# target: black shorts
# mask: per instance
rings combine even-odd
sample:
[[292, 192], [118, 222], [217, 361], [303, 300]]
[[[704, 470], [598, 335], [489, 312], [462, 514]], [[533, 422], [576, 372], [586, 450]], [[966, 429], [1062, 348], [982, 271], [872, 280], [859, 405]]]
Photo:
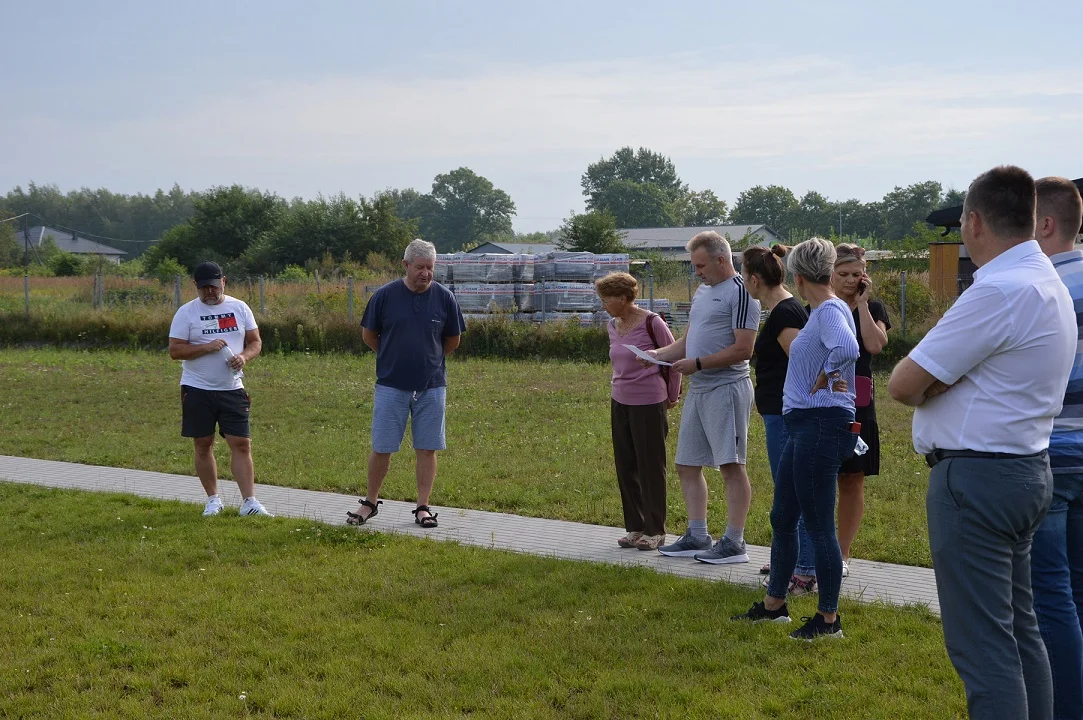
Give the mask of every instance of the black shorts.
[[192, 438], [213, 436], [217, 425], [223, 437], [227, 435], [247, 438], [251, 436], [249, 419], [251, 400], [245, 389], [223, 391], [205, 390], [182, 384], [181, 389], [182, 419], [182, 436]]

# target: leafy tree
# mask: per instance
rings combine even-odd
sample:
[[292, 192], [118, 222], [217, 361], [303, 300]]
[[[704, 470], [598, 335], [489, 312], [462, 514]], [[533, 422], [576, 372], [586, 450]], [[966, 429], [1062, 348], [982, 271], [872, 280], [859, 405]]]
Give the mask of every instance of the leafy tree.
[[795, 233], [800, 233], [809, 236], [828, 236], [837, 229], [835, 207], [828, 199], [818, 192], [810, 190], [803, 196], [786, 221], [786, 225], [791, 240], [796, 240]]
[[730, 224], [765, 224], [785, 235], [790, 229], [790, 220], [799, 205], [793, 193], [785, 187], [774, 185], [768, 186], [756, 186], [740, 194], [729, 217]]
[[622, 241], [622, 235], [617, 228], [615, 216], [604, 210], [578, 214], [573, 213], [565, 221], [560, 230], [561, 235], [557, 242], [558, 247], [565, 250], [599, 253], [613, 253], [626, 251]]
[[15, 230], [11, 222], [4, 222], [0, 221], [0, 268], [11, 267], [20, 264], [22, 257], [22, 253], [23, 249], [16, 240]]
[[[512, 219], [516, 212], [516, 206], [506, 192], [494, 187], [492, 182], [465, 167], [461, 167], [448, 173], [437, 175], [433, 182], [428, 217], [420, 218], [420, 230], [423, 237], [434, 243], [441, 252], [455, 251], [467, 243], [483, 242], [503, 236], [512, 236]], [[425, 201], [419, 199], [423, 209]]]
[[[651, 185], [657, 188], [668, 203], [675, 203], [687, 194], [687, 186], [681, 181], [671, 160], [665, 156], [642, 147], [635, 151], [630, 147], [622, 147], [612, 156], [589, 165], [581, 180], [583, 193], [587, 198], [586, 205], [588, 210], [608, 209], [615, 214], [617, 209], [606, 202], [606, 193], [610, 186], [619, 181], [628, 181], [642, 185]], [[618, 222], [627, 227], [637, 227], [623, 222], [623, 218], [618, 215]]]
[[949, 188], [944, 194], [941, 203], [940, 209], [948, 207], [961, 206], [965, 199], [966, 191], [953, 188]]
[[845, 201], [833, 203], [833, 221], [842, 222], [840, 226], [833, 227], [832, 230], [843, 237], [875, 239], [882, 234], [882, 220], [880, 206], [878, 202], [864, 203], [855, 199], [850, 199]]
[[[194, 204], [195, 213], [189, 221], [173, 227], [164, 233], [161, 241], [145, 252], [145, 261], [148, 272], [155, 273], [157, 264], [168, 257], [174, 258], [191, 270], [201, 261], [212, 260], [239, 270], [245, 269], [245, 263], [235, 262], [265, 236], [275, 230], [288, 211], [286, 203], [276, 195], [235, 185], [211, 189], [197, 198]], [[227, 274], [232, 271], [226, 266]]]
[[881, 205], [883, 229], [882, 236], [889, 243], [900, 240], [910, 234], [915, 222], [923, 221], [932, 211], [942, 206], [942, 188], [940, 183], [935, 181], [912, 184], [904, 188], [897, 186], [883, 198]]
[[167, 229], [188, 220], [194, 214], [194, 201], [198, 194], [186, 192], [176, 185], [167, 192], [159, 189], [152, 195], [128, 195], [113, 193], [103, 188], [94, 190], [83, 188], [63, 194], [55, 185], [39, 185], [31, 182], [25, 190], [19, 185], [0, 198], [0, 208], [15, 214], [29, 212], [35, 215], [30, 225], [42, 224], [76, 229], [106, 244], [125, 251], [134, 259], [149, 247], [148, 242], [159, 238]]
[[[407, 245], [418, 235], [418, 221], [405, 218], [397, 214], [394, 198], [386, 193], [380, 193], [370, 200], [361, 198], [361, 210], [364, 226], [371, 239], [371, 245], [376, 253], [393, 258], [401, 258]], [[366, 257], [368, 253], [363, 254], [359, 252], [355, 257]]]
[[679, 218], [673, 202], [657, 184], [621, 179], [611, 183], [603, 190], [599, 192], [594, 203], [593, 210], [608, 213], [614, 217], [617, 228], [670, 227], [679, 224]]
[[673, 212], [679, 220], [680, 224], [685, 227], [725, 225], [728, 210], [726, 202], [719, 199], [713, 191], [709, 190], [699, 191], [700, 192], [691, 191], [684, 194], [673, 206]]

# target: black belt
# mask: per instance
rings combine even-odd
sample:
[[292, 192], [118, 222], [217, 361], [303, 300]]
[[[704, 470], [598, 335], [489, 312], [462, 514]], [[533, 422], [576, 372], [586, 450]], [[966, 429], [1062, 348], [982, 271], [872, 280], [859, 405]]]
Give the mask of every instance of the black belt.
[[938, 463], [948, 458], [968, 458], [1014, 460], [1044, 457], [1047, 453], [1046, 449], [1036, 453], [1021, 455], [1017, 454], [998, 452], [990, 452], [967, 450], [953, 450], [937, 449], [925, 455], [926, 462], [931, 469]]

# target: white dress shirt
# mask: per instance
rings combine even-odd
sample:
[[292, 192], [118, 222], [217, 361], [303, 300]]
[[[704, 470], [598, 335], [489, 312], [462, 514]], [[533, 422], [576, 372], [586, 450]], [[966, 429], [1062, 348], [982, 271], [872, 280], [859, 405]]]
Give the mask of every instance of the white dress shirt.
[[977, 270], [975, 280], [908, 357], [939, 380], [953, 387], [916, 408], [913, 421], [913, 443], [919, 454], [942, 449], [1031, 454], [1048, 448], [1054, 418], [1059, 414], [1074, 358], [1078, 333], [1072, 299], [1053, 266], [1034, 239], [1013, 247]]

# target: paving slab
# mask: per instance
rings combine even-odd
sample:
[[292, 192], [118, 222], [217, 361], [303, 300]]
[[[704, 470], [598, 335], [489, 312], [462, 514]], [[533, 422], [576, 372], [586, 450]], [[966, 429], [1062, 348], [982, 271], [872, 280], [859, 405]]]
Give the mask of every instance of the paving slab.
[[[752, 586], [760, 584], [759, 568], [769, 560], [770, 548], [748, 545], [749, 562], [735, 565], [708, 565], [689, 558], [667, 558], [657, 553], [618, 548], [615, 540], [625, 532], [619, 528], [433, 505], [434, 512], [439, 512], [439, 528], [425, 530], [416, 525], [411, 514], [414, 503], [385, 500], [379, 515], [364, 528], [488, 548], [570, 560], [645, 567], [661, 573]], [[206, 498], [197, 477], [0, 455], [0, 481], [91, 491], [126, 493], [148, 498], [186, 502], [202, 506]], [[932, 569], [853, 559], [841, 595], [851, 599], [895, 605], [924, 605], [940, 613]], [[308, 519], [332, 525], [345, 525], [346, 511], [356, 506], [357, 496], [257, 484], [257, 497], [276, 516]], [[219, 489], [228, 511], [241, 503], [235, 483], [222, 480]]]

